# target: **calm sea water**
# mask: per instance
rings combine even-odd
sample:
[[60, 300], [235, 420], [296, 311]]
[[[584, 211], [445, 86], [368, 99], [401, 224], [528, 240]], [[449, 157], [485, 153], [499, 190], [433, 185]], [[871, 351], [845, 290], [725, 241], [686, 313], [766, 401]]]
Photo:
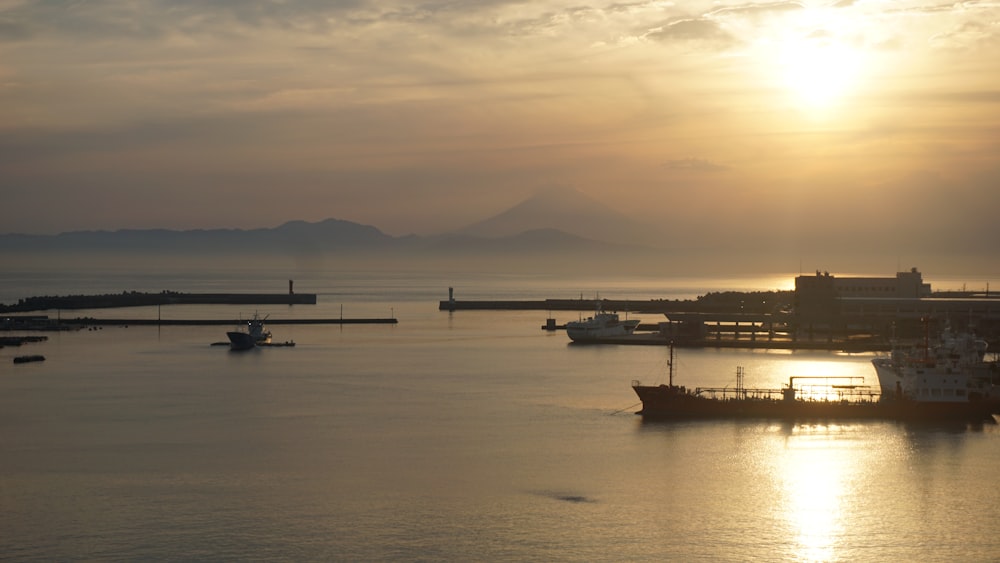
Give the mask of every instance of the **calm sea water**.
[[[773, 289], [784, 280], [565, 280], [543, 277], [390, 273], [298, 272], [296, 290], [320, 293], [316, 307], [260, 307], [270, 318], [396, 316], [399, 325], [271, 326], [276, 340], [294, 340], [298, 346], [236, 353], [209, 344], [225, 339], [223, 327], [118, 327], [49, 334], [49, 342], [0, 350], [0, 555], [11, 560], [122, 559], [240, 560], [823, 561], [994, 561], [1000, 559], [997, 471], [1000, 466], [1000, 433], [997, 426], [914, 426], [891, 423], [784, 424], [767, 422], [642, 423], [630, 381], [665, 381], [667, 349], [660, 347], [570, 346], [565, 334], [541, 331], [547, 312], [440, 312], [436, 307], [451, 285], [459, 298], [535, 298], [595, 295], [612, 298], [686, 297], [718, 289]], [[285, 291], [288, 274], [263, 270], [198, 272], [0, 273], [0, 303], [40, 294], [140, 291]], [[875, 383], [868, 355], [707, 350], [678, 350], [675, 378], [688, 386], [733, 384], [737, 365], [745, 367], [748, 385], [777, 386], [790, 375], [860, 375]], [[233, 318], [254, 312], [224, 305], [49, 314], [178, 318]], [[46, 362], [12, 365], [12, 356], [40, 352]], [[558, 321], [575, 319], [575, 313], [553, 312]]]

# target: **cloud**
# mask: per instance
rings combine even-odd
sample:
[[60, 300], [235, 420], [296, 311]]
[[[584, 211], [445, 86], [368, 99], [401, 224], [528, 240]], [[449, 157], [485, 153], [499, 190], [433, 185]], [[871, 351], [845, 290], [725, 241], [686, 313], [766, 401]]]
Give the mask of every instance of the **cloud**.
[[707, 160], [695, 158], [685, 158], [683, 159], [671, 160], [664, 162], [664, 167], [671, 170], [684, 170], [700, 172], [719, 172], [730, 171], [729, 167], [711, 162]]
[[929, 38], [930, 45], [937, 48], [948, 49], [961, 49], [974, 47], [979, 44], [988, 43], [997, 43], [1000, 39], [1000, 30], [996, 21], [989, 24], [977, 21], [964, 21], [953, 28], [941, 33], [936, 34]]
[[754, 16], [799, 10], [803, 9], [803, 4], [799, 2], [780, 1], [778, 2], [752, 3], [739, 3], [728, 6], [724, 5], [711, 11], [705, 15], [709, 17], [727, 15], [750, 15]]
[[30, 38], [32, 34], [29, 26], [22, 22], [9, 20], [9, 19], [0, 18], [0, 43], [22, 41]]
[[[450, 2], [275, 0], [96, 0], [68, 2], [0, 0], [0, 223], [6, 231], [51, 232], [81, 229], [254, 227], [335, 216], [374, 225], [393, 234], [440, 232], [498, 212], [525, 198], [536, 185], [570, 185], [631, 215], [694, 225], [752, 215], [781, 232], [808, 231], [816, 240], [848, 238], [842, 229], [868, 207], [872, 225], [888, 207], [899, 220], [893, 241], [925, 240], [915, 224], [934, 225], [935, 232], [992, 233], [970, 201], [994, 201], [996, 155], [1000, 149], [1000, 86], [992, 65], [1000, 56], [993, 36], [1000, 9], [984, 2], [959, 4], [851, 2], [592, 2], [481, 0]], [[783, 54], [814, 44], [848, 46], [871, 71], [824, 113], [793, 105], [781, 64]], [[963, 186], [961, 203], [906, 190], [914, 170], [934, 171], [938, 178], [919, 186], [944, 192], [957, 183]], [[738, 239], [721, 227], [714, 235], [724, 243]], [[955, 229], [974, 215], [977, 229]]]
[[724, 47], [734, 43], [734, 38], [722, 29], [717, 22], [710, 19], [684, 19], [673, 21], [650, 31], [645, 35], [647, 38], [659, 41], [693, 41], [714, 43]]

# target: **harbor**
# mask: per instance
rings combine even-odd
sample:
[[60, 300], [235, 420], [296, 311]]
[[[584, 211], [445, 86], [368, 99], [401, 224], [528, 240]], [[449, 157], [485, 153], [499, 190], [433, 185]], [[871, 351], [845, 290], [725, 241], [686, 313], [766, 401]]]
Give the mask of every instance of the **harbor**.
[[[693, 347], [862, 352], [888, 351], [895, 339], [914, 339], [922, 336], [926, 319], [939, 326], [947, 322], [958, 329], [973, 329], [996, 348], [1000, 341], [1000, 299], [988, 292], [934, 292], [916, 268], [886, 278], [837, 277], [825, 272], [795, 277], [795, 290], [713, 291], [688, 299], [656, 298], [633, 299], [588, 297], [529, 299], [457, 299], [454, 287], [448, 287], [448, 298], [437, 302], [438, 310], [454, 314], [466, 311], [547, 311], [541, 329], [547, 331], [566, 331], [573, 343]], [[189, 314], [177, 315], [187, 318], [162, 318], [160, 307], [174, 305], [313, 305], [318, 302], [316, 293], [295, 293], [293, 280], [288, 280], [287, 293], [190, 293], [164, 290], [158, 293], [124, 291], [119, 294], [47, 296], [23, 298], [13, 305], [0, 305], [0, 311], [17, 315], [0, 315], [0, 330], [68, 331], [88, 326], [123, 325], [184, 326], [241, 324], [241, 320], [194, 318]], [[325, 315], [318, 319], [287, 315], [291, 318], [271, 318], [270, 324], [308, 325], [397, 324], [396, 315], [349, 318]], [[134, 314], [103, 317], [92, 313], [94, 309], [155, 306], [155, 315]], [[627, 330], [609, 330], [585, 326], [603, 319]], [[73, 317], [65, 312], [84, 310], [87, 314]], [[38, 313], [56, 310], [56, 315]]]
[[[296, 346], [230, 352], [225, 335], [256, 310], [254, 306], [162, 307], [163, 320], [212, 318], [215, 326], [131, 326], [35, 334], [49, 341], [0, 351], [5, 417], [18, 465], [7, 464], [24, 505], [10, 503], [12, 515], [35, 514], [40, 494], [46, 505], [74, 510], [57, 518], [76, 518], [78, 499], [98, 503], [81, 536], [97, 525], [112, 539], [154, 504], [179, 522], [201, 513], [204, 490], [232, 475], [234, 507], [253, 501], [246, 513], [234, 515], [233, 529], [250, 521], [267, 538], [272, 519], [254, 523], [261, 505], [294, 512], [321, 500], [337, 512], [328, 529], [353, 530], [351, 521], [400, 513], [388, 531], [420, 521], [428, 506], [440, 515], [464, 506], [461, 520], [517, 546], [518, 538], [491, 524], [509, 516], [508, 506], [528, 515], [551, 512], [531, 524], [551, 525], [541, 543], [559, 535], [568, 517], [585, 516], [592, 526], [571, 541], [617, 541], [624, 526], [645, 526], [644, 535], [657, 538], [657, 526], [614, 518], [639, 510], [667, 521], [678, 502], [689, 502], [694, 515], [715, 523], [754, 516], [732, 506], [755, 506], [754, 513], [782, 509], [782, 483], [809, 478], [815, 490], [835, 490], [849, 516], [867, 517], [881, 509], [894, 521], [912, 514], [914, 531], [926, 523], [924, 506], [905, 492], [930, 488], [938, 499], [985, 511], [997, 499], [982, 494], [982, 476], [997, 453], [1000, 425], [951, 422], [934, 425], [878, 419], [807, 419], [800, 423], [764, 417], [681, 420], [639, 415], [632, 379], [651, 386], [667, 382], [668, 346], [571, 345], [566, 332], [540, 330], [549, 315], [544, 310], [443, 312], [436, 307], [452, 279], [434, 279], [407, 285], [390, 276], [381, 282], [333, 280], [322, 287], [316, 307], [259, 307], [277, 343], [294, 340]], [[874, 391], [878, 386], [870, 355], [819, 352], [762, 353], [757, 350], [680, 346], [674, 383], [692, 389], [731, 389], [735, 367], [746, 366], [745, 389], [780, 389], [792, 375], [861, 376]], [[342, 299], [345, 317], [399, 317], [397, 325], [281, 325], [281, 317], [338, 319]], [[518, 295], [499, 280], [476, 286], [475, 298], [565, 296], [567, 292], [534, 286]], [[62, 311], [62, 317], [157, 318], [157, 307], [138, 309]], [[699, 559], [694, 551], [628, 552], [631, 558]], [[619, 311], [622, 318], [641, 320], [637, 334], [668, 320], [667, 316]], [[558, 324], [593, 315], [593, 302], [580, 311], [553, 312]], [[108, 555], [77, 546], [39, 556]], [[726, 494], [734, 481], [767, 505]], [[350, 551], [341, 544], [306, 554], [317, 558]], [[480, 528], [478, 513], [496, 502], [505, 506], [488, 514], [489, 528]], [[64, 493], [67, 478], [87, 484], [83, 493]], [[46, 360], [12, 365], [14, 356], [42, 354]], [[251, 286], [219, 279], [218, 286], [237, 291]], [[373, 504], [389, 483], [392, 503]], [[488, 554], [504, 560], [513, 552], [501, 546]], [[740, 549], [762, 560], [774, 551]], [[774, 543], [794, 536], [794, 529], [783, 528]], [[389, 551], [352, 552], [378, 559]], [[885, 503], [912, 502], [894, 513]], [[154, 559], [159, 550], [128, 552]], [[695, 536], [699, 548], [716, 536]], [[886, 473], [900, 487], [884, 488]], [[122, 519], [107, 516], [115, 510], [127, 510]], [[145, 538], [159, 527], [135, 530]], [[884, 554], [868, 551], [851, 560]], [[664, 474], [677, 484], [663, 488]], [[577, 549], [566, 541], [553, 548]], [[889, 542], [892, 536], [861, 538]], [[656, 287], [638, 289], [655, 296]]]
[[451, 312], [482, 310], [546, 310], [550, 315], [541, 329], [549, 331], [562, 330], [580, 321], [556, 319], [553, 312], [590, 311], [595, 319], [603, 314], [614, 314], [626, 320], [636, 315], [643, 316], [631, 330], [620, 334], [597, 334], [585, 340], [588, 344], [665, 345], [671, 342], [681, 347], [701, 347], [869, 352], [888, 351], [896, 339], [921, 339], [929, 321], [939, 331], [946, 323], [956, 329], [973, 330], [994, 347], [1000, 347], [1000, 299], [995, 293], [974, 291], [934, 291], [915, 267], [891, 277], [839, 277], [823, 272], [795, 277], [794, 291], [732, 291], [710, 292], [693, 299], [665, 299], [631, 300], [597, 298], [525, 300], [459, 300], [450, 287], [448, 299], [439, 302], [439, 310]]

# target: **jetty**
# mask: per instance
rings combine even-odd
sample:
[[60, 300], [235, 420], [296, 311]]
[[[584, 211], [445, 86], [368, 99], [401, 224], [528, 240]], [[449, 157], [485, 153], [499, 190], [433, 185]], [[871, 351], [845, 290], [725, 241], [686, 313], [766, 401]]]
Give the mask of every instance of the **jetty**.
[[682, 302], [670, 300], [657, 300], [639, 301], [599, 299], [553, 299], [531, 300], [457, 300], [451, 298], [439, 302], [439, 311], [487, 310], [535, 310], [558, 311], [595, 311], [595, 305], [606, 311], [627, 311], [631, 313], [664, 313], [683, 310]]
[[48, 336], [2, 336], [0, 339], [0, 348], [7, 346], [21, 346], [22, 344], [29, 343], [43, 342], [47, 340]]
[[[165, 290], [158, 293], [127, 291], [117, 294], [55, 296], [45, 296], [25, 298], [10, 306], [0, 305], [0, 314], [57, 310], [99, 309], [172, 305], [198, 305], [217, 304], [240, 305], [315, 305], [318, 297], [313, 293], [295, 293], [293, 280], [288, 280], [288, 293], [185, 293]], [[157, 318], [118, 317], [106, 318], [84, 317], [64, 318], [61, 314], [55, 319], [39, 314], [22, 315], [0, 315], [0, 330], [7, 331], [23, 330], [42, 331], [72, 330], [90, 326], [228, 326], [245, 324], [246, 320], [228, 319], [162, 319], [158, 313]], [[397, 318], [315, 318], [269, 319], [268, 324], [294, 325], [398, 324]], [[16, 337], [23, 340], [28, 337]]]
[[[220, 326], [243, 325], [247, 323], [246, 319], [239, 320], [231, 319], [147, 319], [99, 318], [85, 317], [87, 318], [61, 319], [61, 323], [70, 325], [83, 326], [109, 325], [118, 326], [130, 325], [143, 326]], [[267, 325], [333, 325], [356, 324], [398, 324], [398, 320], [394, 318], [352, 318], [278, 319], [268, 318]]]
[[[46, 331], [74, 330], [87, 327], [108, 326], [236, 326], [245, 324], [247, 319], [173, 319], [151, 318], [106, 318], [82, 317], [53, 319], [46, 316], [20, 317], [16, 316], [0, 318], [0, 330], [12, 331], [17, 330]], [[279, 319], [269, 318], [267, 322], [271, 325], [343, 325], [366, 324], [398, 324], [398, 319], [391, 317], [347, 318], [340, 317], [336, 318], [309, 318]], [[14, 338], [21, 342], [32, 341], [38, 337], [11, 337], [10, 342], [14, 342]]]
[[53, 296], [44, 296], [24, 298], [12, 305], [0, 305], [0, 313], [14, 313], [53, 310], [68, 310], [114, 308], [173, 305], [229, 304], [234, 305], [313, 305], [317, 303], [316, 294], [308, 293], [184, 293], [165, 290], [159, 293], [125, 292], [117, 294]]

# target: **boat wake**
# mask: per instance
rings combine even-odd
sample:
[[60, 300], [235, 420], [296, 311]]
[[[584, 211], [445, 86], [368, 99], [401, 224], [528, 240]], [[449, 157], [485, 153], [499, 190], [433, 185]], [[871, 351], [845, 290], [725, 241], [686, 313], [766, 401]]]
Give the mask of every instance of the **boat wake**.
[[587, 496], [569, 493], [553, 491], [540, 491], [533, 494], [550, 498], [556, 500], [571, 503], [596, 503], [597, 501]]

